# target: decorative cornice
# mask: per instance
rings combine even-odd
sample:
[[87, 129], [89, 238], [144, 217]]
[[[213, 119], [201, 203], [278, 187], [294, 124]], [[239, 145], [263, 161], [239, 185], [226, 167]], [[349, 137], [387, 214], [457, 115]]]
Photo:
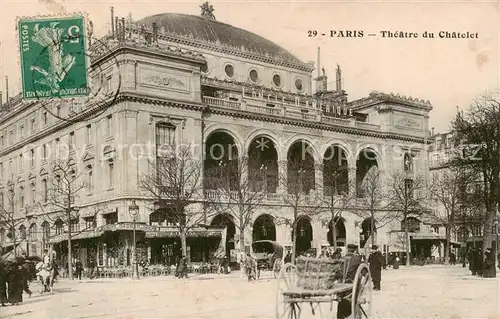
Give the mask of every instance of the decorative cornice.
[[353, 108], [360, 108], [371, 105], [386, 102], [401, 104], [426, 110], [428, 111], [432, 110], [432, 105], [430, 101], [411, 97], [401, 96], [402, 95], [392, 93], [388, 94], [374, 91], [370, 93], [368, 97], [363, 98], [353, 101], [349, 102], [348, 105]]

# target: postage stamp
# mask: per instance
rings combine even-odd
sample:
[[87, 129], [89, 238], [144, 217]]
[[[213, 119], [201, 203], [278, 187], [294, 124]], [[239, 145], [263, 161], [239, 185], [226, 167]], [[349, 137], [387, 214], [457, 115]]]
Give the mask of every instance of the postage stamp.
[[88, 72], [86, 50], [85, 16], [75, 15], [70, 17], [55, 17], [39, 19], [35, 18], [22, 19], [18, 21], [22, 90], [23, 100], [44, 100], [58, 98], [65, 98], [82, 97], [88, 95]]

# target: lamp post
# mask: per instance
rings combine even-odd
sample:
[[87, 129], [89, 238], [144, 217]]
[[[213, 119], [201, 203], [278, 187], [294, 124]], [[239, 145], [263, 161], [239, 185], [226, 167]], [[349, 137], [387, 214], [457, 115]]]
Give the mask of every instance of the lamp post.
[[496, 264], [497, 266], [499, 261], [498, 258], [498, 254], [499, 250], [498, 246], [499, 242], [499, 231], [498, 227], [499, 221], [499, 216], [497, 215], [494, 222], [495, 228], [496, 241], [495, 242], [495, 258]]
[[139, 279], [137, 266], [136, 253], [136, 221], [139, 214], [139, 208], [136, 204], [134, 199], [129, 207], [129, 212], [132, 218], [133, 222], [133, 253], [132, 258], [133, 272], [132, 279]]

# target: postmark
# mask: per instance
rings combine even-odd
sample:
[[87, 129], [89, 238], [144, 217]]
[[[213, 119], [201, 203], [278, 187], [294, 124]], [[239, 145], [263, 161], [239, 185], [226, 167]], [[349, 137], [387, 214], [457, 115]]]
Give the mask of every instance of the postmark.
[[121, 79], [118, 60], [114, 56], [98, 63], [94, 63], [96, 55], [103, 56], [112, 51], [113, 44], [105, 37], [100, 39], [93, 36], [93, 23], [84, 12], [65, 15], [18, 18], [17, 26], [19, 37], [19, 45], [22, 92], [23, 100], [29, 102], [35, 101], [49, 114], [58, 120], [70, 122], [76, 122], [100, 116], [115, 102], [121, 87]]

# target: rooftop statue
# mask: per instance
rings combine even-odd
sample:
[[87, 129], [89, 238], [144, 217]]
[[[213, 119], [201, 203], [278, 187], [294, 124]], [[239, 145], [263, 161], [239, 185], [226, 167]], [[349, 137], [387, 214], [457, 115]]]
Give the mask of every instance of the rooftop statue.
[[208, 1], [207, 1], [200, 6], [200, 7], [202, 10], [201, 16], [207, 18], [211, 20], [216, 20], [216, 19], [213, 13], [215, 11], [213, 5], [210, 5]]

